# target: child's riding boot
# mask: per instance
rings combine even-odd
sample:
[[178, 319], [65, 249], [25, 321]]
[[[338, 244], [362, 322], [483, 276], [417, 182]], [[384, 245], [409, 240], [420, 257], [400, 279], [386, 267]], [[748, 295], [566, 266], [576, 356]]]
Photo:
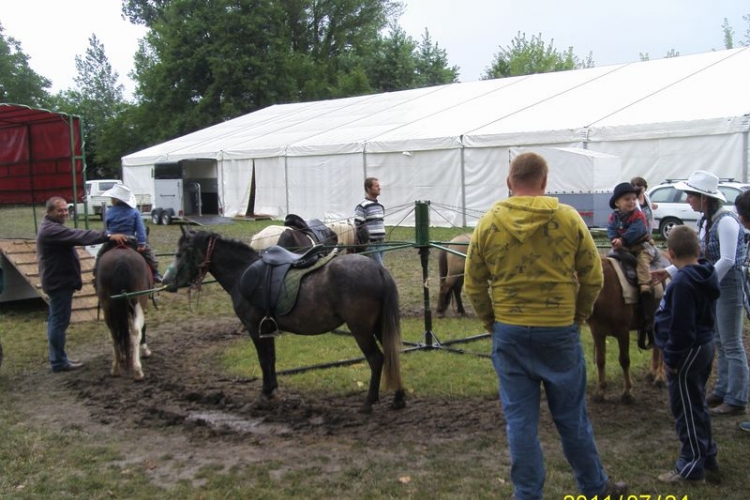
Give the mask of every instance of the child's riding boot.
[[657, 305], [652, 289], [648, 286], [642, 285], [640, 288], [640, 300], [643, 317], [644, 319], [643, 328], [639, 329], [638, 340], [638, 346], [642, 349], [650, 349], [654, 343], [654, 334], [653, 330], [654, 322], [654, 317]]

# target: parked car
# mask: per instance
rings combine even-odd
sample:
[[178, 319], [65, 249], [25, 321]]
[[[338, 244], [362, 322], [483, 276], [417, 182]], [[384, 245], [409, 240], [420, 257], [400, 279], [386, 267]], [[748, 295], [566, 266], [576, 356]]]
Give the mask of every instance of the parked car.
[[[123, 182], [118, 179], [99, 179], [85, 181], [85, 192], [83, 196], [83, 203], [68, 204], [68, 208], [72, 219], [84, 215], [84, 202], [87, 206], [85, 208], [90, 216], [97, 216], [101, 218], [104, 210], [111, 205], [111, 198], [102, 195], [117, 184], [121, 184]], [[147, 212], [151, 210], [151, 198], [148, 193], [143, 195], [133, 195], [131, 202], [132, 206], [139, 208], [139, 210]]]
[[[687, 201], [686, 192], [675, 189], [675, 185], [683, 179], [668, 179], [661, 183], [650, 188], [647, 192], [652, 201], [659, 206], [653, 212], [655, 223], [661, 236], [665, 239], [673, 227], [688, 223], [696, 225], [701, 213], [693, 211]], [[719, 189], [724, 195], [726, 199], [726, 205], [734, 209], [734, 201], [737, 196], [750, 188], [750, 184], [737, 182], [733, 179], [722, 178], [719, 183]]]

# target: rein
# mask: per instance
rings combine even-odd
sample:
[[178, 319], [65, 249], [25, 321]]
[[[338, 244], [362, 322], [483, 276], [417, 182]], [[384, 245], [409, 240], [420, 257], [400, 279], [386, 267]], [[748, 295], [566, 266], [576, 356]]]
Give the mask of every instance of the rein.
[[211, 258], [215, 247], [216, 239], [215, 237], [210, 237], [206, 253], [204, 260], [198, 267], [199, 271], [192, 283], [191, 282], [190, 291], [200, 291], [202, 283], [207, 273], [208, 273], [211, 262]]

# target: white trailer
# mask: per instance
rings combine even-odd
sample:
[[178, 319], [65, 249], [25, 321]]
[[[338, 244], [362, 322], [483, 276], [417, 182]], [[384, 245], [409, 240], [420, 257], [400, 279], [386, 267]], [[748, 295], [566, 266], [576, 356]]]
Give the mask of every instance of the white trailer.
[[215, 160], [193, 159], [173, 162], [164, 162], [154, 164], [152, 172], [154, 185], [153, 207], [151, 211], [151, 219], [154, 224], [168, 225], [177, 220], [199, 221], [201, 217], [222, 215], [221, 203], [219, 197], [217, 167]]

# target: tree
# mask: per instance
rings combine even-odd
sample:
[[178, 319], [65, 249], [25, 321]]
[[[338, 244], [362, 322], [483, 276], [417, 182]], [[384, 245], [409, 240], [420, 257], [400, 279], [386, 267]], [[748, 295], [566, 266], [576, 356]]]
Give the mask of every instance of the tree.
[[387, 92], [413, 88], [417, 77], [417, 61], [414, 55], [418, 46], [417, 42], [407, 35], [399, 25], [393, 23], [390, 28], [390, 34], [386, 37], [381, 37], [375, 45], [375, 49], [366, 62], [366, 71], [373, 89], [378, 92]]
[[724, 21], [722, 25], [722, 29], [724, 34], [724, 49], [732, 49], [734, 45], [734, 31], [730, 25], [727, 18], [724, 18]]
[[418, 76], [417, 80], [420, 87], [458, 82], [458, 76], [460, 68], [457, 66], [448, 67], [448, 61], [447, 52], [439, 47], [437, 42], [433, 43], [430, 36], [429, 31], [425, 28], [421, 41], [417, 49], [417, 62], [416, 66]]
[[550, 41], [549, 46], [541, 39], [541, 34], [533, 36], [528, 41], [525, 33], [519, 32], [508, 47], [502, 48], [495, 55], [491, 66], [486, 68], [481, 78], [488, 79], [568, 70], [585, 67], [593, 66], [593, 61], [591, 53], [583, 63], [573, 53], [572, 47], [562, 54], [553, 47], [554, 40]]
[[85, 152], [90, 177], [119, 177], [121, 150], [117, 147], [120, 130], [111, 130], [118, 116], [128, 105], [123, 97], [124, 87], [118, 81], [119, 76], [109, 62], [103, 45], [93, 33], [89, 39], [89, 46], [84, 55], [75, 57], [77, 75], [74, 79], [76, 87], [62, 92], [55, 97], [58, 109], [82, 116], [86, 140]]
[[[379, 34], [390, 16], [399, 14], [400, 3], [390, 0], [215, 0], [175, 0], [168, 2], [145, 0], [127, 0], [124, 9], [132, 20], [147, 23], [150, 29], [135, 58], [136, 96], [146, 110], [156, 141], [179, 135], [277, 103], [312, 100], [361, 94], [380, 90], [416, 87], [415, 68], [390, 68], [389, 82], [377, 78], [379, 71], [372, 60], [381, 56], [385, 49]], [[404, 65], [417, 65], [413, 55]], [[408, 45], [407, 54], [412, 54], [414, 47]], [[397, 42], [408, 43], [407, 36]]]
[[0, 23], [0, 102], [22, 104], [34, 107], [45, 107], [50, 103], [48, 90], [51, 86], [50, 80], [38, 74], [29, 67], [29, 56], [24, 53], [20, 42], [12, 37], [6, 37], [2, 26]]

